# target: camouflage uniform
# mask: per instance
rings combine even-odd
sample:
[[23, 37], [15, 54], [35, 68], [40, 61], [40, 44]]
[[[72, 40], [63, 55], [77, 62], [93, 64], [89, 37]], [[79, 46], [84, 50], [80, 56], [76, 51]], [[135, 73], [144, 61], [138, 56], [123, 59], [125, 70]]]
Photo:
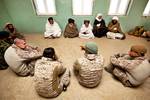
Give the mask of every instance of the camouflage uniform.
[[103, 57], [96, 54], [85, 54], [85, 56], [77, 60], [74, 64], [74, 69], [75, 73], [77, 76], [78, 80], [80, 84], [86, 87], [94, 87], [98, 85], [100, 83], [102, 75], [103, 69], [103, 67], [102, 67], [104, 63]]
[[34, 71], [34, 65], [36, 60], [41, 57], [41, 52], [39, 52], [36, 48], [28, 46], [27, 48], [23, 49], [22, 49], [18, 47], [14, 44], [13, 45], [9, 47], [6, 51], [4, 56], [7, 63], [12, 70], [17, 74], [21, 76], [33, 75]]
[[70, 81], [69, 74], [69, 70], [63, 67], [61, 63], [62, 62], [56, 61], [54, 61], [50, 58], [41, 57], [43, 58], [39, 60], [38, 60], [35, 65], [35, 76], [34, 74], [35, 82], [35, 88], [38, 94], [44, 97], [55, 97], [59, 95], [62, 91], [63, 90], [63, 86], [68, 86]]
[[137, 86], [143, 83], [146, 78], [150, 75], [150, 65], [148, 61], [145, 57], [139, 57], [133, 58], [131, 57], [127, 54], [117, 54], [113, 56], [111, 56], [111, 60], [110, 58], [112, 64], [114, 68], [113, 70], [113, 74], [126, 86]]
[[4, 54], [6, 50], [10, 45], [9, 43], [8, 43], [4, 40], [0, 40], [0, 69], [6, 69], [8, 66], [4, 58]]

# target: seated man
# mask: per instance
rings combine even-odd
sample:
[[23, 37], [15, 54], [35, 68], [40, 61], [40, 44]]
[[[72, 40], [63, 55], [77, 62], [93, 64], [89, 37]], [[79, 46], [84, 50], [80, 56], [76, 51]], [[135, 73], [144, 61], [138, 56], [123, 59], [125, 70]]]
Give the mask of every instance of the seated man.
[[35, 61], [39, 58], [41, 57], [41, 53], [37, 47], [32, 47], [26, 44], [26, 42], [24, 40], [16, 38], [14, 41], [14, 45], [13, 43], [5, 52], [4, 57], [7, 63], [12, 70], [18, 75], [22, 76], [33, 75], [34, 73], [34, 69]]
[[70, 73], [69, 69], [67, 69], [63, 67], [61, 62], [60, 62], [55, 54], [55, 52], [54, 48], [50, 47], [49, 48], [45, 48], [44, 52], [43, 53], [43, 57], [41, 59], [36, 62], [35, 67], [35, 76], [34, 74], [35, 82], [35, 88], [38, 94], [44, 97], [52, 97], [50, 98], [58, 96], [64, 89], [64, 92], [69, 84], [70, 80]]
[[125, 34], [122, 32], [120, 24], [118, 20], [119, 20], [117, 16], [115, 16], [111, 19], [113, 20], [108, 24], [108, 27], [107, 38], [112, 39], [125, 39]]
[[150, 64], [146, 58], [143, 56], [146, 54], [147, 50], [144, 46], [140, 45], [136, 45], [132, 46], [130, 51], [129, 54], [117, 54], [113, 56], [112, 55], [110, 59], [112, 66], [106, 67], [106, 70], [110, 72], [111, 73], [122, 82], [122, 84], [128, 87], [130, 87], [137, 86], [141, 84], [149, 77], [150, 73]]
[[10, 36], [9, 37], [12, 43], [13, 43], [15, 38], [25, 39], [25, 38], [22, 34], [18, 32], [16, 28], [15, 28], [13, 24], [9, 23], [6, 23], [5, 28], [4, 26], [4, 31], [6, 31], [10, 33]]
[[142, 37], [148, 38], [147, 39], [147, 41], [150, 41], [150, 31], [145, 31], [144, 33], [143, 31]]
[[76, 25], [74, 19], [69, 18], [68, 20], [68, 24], [66, 26], [64, 33], [64, 37], [72, 38], [77, 37], [78, 37], [79, 33]]
[[95, 37], [99, 37], [106, 36], [106, 34], [108, 31], [107, 27], [106, 27], [104, 19], [102, 18], [102, 14], [100, 13], [98, 14], [97, 15], [94, 22], [93, 29], [93, 33]]
[[96, 44], [92, 42], [87, 42], [85, 45], [85, 47], [81, 47], [83, 48], [81, 49], [85, 51], [84, 57], [77, 59], [76, 63], [75, 61], [73, 68], [74, 66], [74, 71], [80, 84], [86, 87], [89, 87], [90, 88], [98, 86], [101, 80], [102, 76], [103, 68], [104, 60], [102, 56], [100, 55], [98, 55], [98, 48]]
[[4, 58], [4, 54], [6, 50], [10, 45], [8, 40], [7, 40], [9, 36], [9, 33], [5, 31], [0, 31], [0, 70], [7, 69], [8, 67], [8, 66]]
[[136, 26], [136, 27], [128, 32], [129, 35], [133, 35], [138, 37], [142, 35], [144, 32], [145, 31], [144, 26]]
[[92, 27], [89, 20], [84, 20], [84, 24], [82, 26], [80, 30], [79, 36], [80, 38], [89, 39], [93, 39], [94, 37], [92, 30]]
[[54, 18], [50, 17], [49, 17], [47, 22], [45, 26], [46, 28], [46, 32], [44, 33], [44, 37], [47, 38], [57, 38], [61, 36], [61, 30], [57, 22], [52, 19]]

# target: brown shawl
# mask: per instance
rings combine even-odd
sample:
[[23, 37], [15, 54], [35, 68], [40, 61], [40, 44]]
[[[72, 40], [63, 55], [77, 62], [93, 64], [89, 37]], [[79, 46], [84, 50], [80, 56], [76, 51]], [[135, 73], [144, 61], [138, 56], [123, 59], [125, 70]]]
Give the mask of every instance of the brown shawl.
[[[123, 33], [120, 26], [120, 23], [118, 22], [115, 24], [112, 23], [112, 20], [108, 25], [108, 29], [110, 32], [119, 33]], [[113, 29], [116, 28], [116, 30]]]
[[73, 37], [77, 37], [79, 33], [77, 28], [75, 24], [74, 23], [73, 27], [70, 27], [69, 24], [67, 24], [64, 32], [64, 37], [73, 38]]

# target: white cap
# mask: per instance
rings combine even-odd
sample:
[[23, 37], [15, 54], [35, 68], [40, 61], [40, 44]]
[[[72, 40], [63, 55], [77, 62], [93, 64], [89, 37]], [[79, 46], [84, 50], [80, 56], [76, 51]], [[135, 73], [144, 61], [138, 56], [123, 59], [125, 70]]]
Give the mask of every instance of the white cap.
[[118, 22], [119, 18], [116, 16], [115, 16], [111, 19], [113, 20], [117, 20]]
[[104, 15], [102, 13], [98, 13], [97, 16], [98, 17]]

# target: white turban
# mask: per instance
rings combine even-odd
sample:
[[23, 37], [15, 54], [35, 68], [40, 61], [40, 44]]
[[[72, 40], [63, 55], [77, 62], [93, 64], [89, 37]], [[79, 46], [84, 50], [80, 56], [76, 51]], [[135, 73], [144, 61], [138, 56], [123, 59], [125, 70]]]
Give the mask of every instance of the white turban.
[[102, 13], [98, 13], [97, 16], [98, 17], [104, 15]]
[[111, 19], [113, 20], [117, 20], [118, 22], [119, 18], [116, 16], [115, 16]]
[[96, 17], [97, 20], [100, 21], [102, 20], [102, 18], [100, 19], [97, 17], [104, 15], [102, 13], [98, 13]]

